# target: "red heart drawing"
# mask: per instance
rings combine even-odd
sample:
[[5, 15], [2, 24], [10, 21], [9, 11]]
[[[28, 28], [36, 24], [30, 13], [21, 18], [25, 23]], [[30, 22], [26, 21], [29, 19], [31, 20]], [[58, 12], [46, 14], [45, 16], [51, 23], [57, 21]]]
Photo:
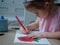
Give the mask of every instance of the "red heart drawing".
[[33, 40], [33, 38], [26, 36], [22, 36], [17, 38], [21, 41], [28, 42], [32, 42]]

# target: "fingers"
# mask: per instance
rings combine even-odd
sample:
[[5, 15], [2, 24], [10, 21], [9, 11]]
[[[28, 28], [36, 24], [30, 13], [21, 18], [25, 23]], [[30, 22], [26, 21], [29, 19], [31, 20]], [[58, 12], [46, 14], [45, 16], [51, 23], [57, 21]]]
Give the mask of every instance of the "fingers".
[[29, 33], [28, 32], [28, 30], [25, 26], [26, 30], [25, 30], [21, 27], [20, 26], [20, 31], [25, 34]]
[[40, 38], [41, 36], [41, 34], [39, 33], [35, 33], [37, 34], [29, 34], [28, 36], [32, 38]]
[[37, 36], [35, 35], [29, 34], [28, 36], [32, 38], [37, 38]]
[[25, 26], [26, 30], [24, 31], [28, 32], [27, 26], [26, 28]]
[[42, 34], [44, 33], [39, 33], [41, 32], [34, 34], [29, 34], [28, 36], [32, 38], [42, 38], [46, 37]]

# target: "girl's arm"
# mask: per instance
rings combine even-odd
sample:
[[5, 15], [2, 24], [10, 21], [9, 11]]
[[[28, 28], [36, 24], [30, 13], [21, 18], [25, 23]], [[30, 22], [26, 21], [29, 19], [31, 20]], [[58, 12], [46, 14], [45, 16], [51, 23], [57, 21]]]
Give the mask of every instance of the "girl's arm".
[[27, 36], [34, 38], [51, 38], [56, 39], [60, 39], [60, 32], [39, 32], [34, 34], [30, 34]]
[[32, 23], [27, 25], [27, 27], [30, 31], [30, 29], [35, 29], [39, 27], [39, 19], [38, 17], [36, 21]]
[[60, 38], [60, 32], [42, 32], [43, 37], [48, 38]]
[[25, 30], [21, 27], [20, 26], [20, 31], [25, 34], [29, 31], [27, 30], [36, 29], [39, 25], [39, 20], [38, 22], [39, 18], [37, 18], [37, 20], [35, 22], [30, 24], [26, 26], [26, 30]]

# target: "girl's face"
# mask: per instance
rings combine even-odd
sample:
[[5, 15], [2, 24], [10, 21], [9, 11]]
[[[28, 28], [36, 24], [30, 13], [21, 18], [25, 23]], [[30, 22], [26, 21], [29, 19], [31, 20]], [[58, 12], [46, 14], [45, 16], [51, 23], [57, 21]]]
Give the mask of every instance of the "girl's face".
[[48, 16], [48, 11], [47, 11], [40, 9], [42, 10], [34, 9], [29, 9], [29, 11], [35, 13], [36, 15], [36, 16], [40, 17], [44, 17]]

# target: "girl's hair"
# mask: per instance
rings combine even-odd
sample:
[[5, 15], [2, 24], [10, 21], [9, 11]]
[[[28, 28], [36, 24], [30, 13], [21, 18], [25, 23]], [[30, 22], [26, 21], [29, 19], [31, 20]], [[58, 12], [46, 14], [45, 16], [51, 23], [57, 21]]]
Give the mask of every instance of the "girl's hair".
[[[29, 1], [25, 2], [25, 5], [26, 9], [30, 10], [29, 9], [29, 8], [33, 8], [40, 9], [50, 9], [53, 4], [54, 4], [54, 0], [31, 0], [33, 1]], [[48, 4], [45, 3], [48, 2]]]

